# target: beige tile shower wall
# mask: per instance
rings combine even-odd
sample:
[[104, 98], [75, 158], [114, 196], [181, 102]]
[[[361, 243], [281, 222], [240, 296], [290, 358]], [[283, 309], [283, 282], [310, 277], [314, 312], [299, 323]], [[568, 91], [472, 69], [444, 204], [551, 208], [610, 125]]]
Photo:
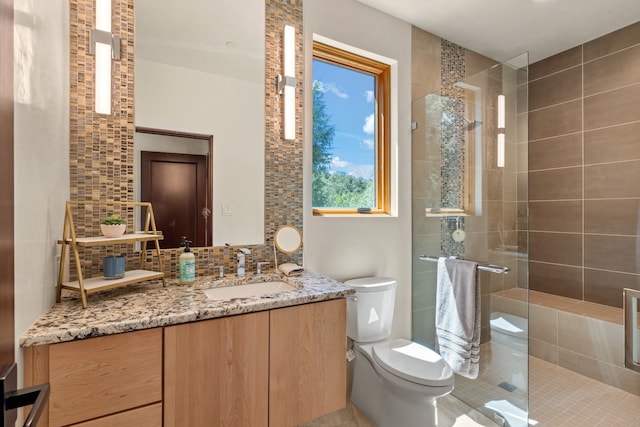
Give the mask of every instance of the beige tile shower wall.
[[622, 288], [627, 287], [640, 289], [640, 269], [637, 263], [640, 232], [637, 226], [640, 209], [640, 109], [640, 22], [531, 65], [529, 87], [529, 172], [531, 289], [617, 307], [622, 307]]
[[[95, 114], [94, 109], [94, 57], [88, 54], [89, 32], [95, 25], [94, 0], [70, 0], [70, 196], [72, 200], [100, 200], [133, 201], [134, 117], [134, 0], [113, 0], [112, 29], [122, 40], [122, 59], [113, 61], [113, 112], [111, 116]], [[302, 85], [298, 84], [296, 100], [297, 128], [295, 141], [284, 141], [282, 137], [282, 101], [276, 94], [275, 78], [282, 68], [282, 31], [285, 24], [296, 27], [297, 45], [296, 77], [300, 83], [303, 75], [302, 0], [266, 0], [265, 149], [265, 245], [251, 246], [252, 254], [247, 260], [247, 271], [253, 271], [257, 261], [273, 261], [272, 238], [274, 232], [280, 225], [291, 224], [302, 230], [302, 144], [301, 140], [302, 118]], [[195, 248], [198, 275], [216, 274], [215, 266], [224, 266], [226, 274], [235, 272], [235, 247], [214, 247], [210, 248]], [[81, 235], [94, 235], [99, 233], [99, 223], [106, 211], [86, 210], [75, 215], [74, 220]], [[102, 257], [108, 253], [106, 249], [83, 254], [85, 274], [99, 275], [102, 268]], [[178, 250], [168, 249], [162, 251], [165, 269], [169, 277], [176, 277]], [[109, 253], [129, 251], [128, 262], [132, 268], [138, 258], [131, 247], [109, 248]], [[280, 261], [302, 262], [302, 252], [291, 257], [282, 254]], [[149, 251], [147, 258], [151, 264], [157, 264], [157, 260]], [[128, 229], [133, 230], [133, 215], [128, 215]]]
[[412, 32], [412, 121], [418, 123], [418, 127], [412, 134], [412, 248], [413, 253], [412, 272], [412, 334], [414, 340], [431, 345], [435, 342], [435, 329], [434, 325], [436, 292], [435, 288], [436, 278], [436, 264], [418, 260], [418, 255], [425, 254], [438, 255], [441, 250], [441, 218], [425, 218], [425, 209], [428, 204], [435, 206], [441, 201], [440, 187], [427, 184], [440, 179], [440, 143], [429, 142], [439, 140], [439, 123], [427, 123], [424, 113], [427, 109], [428, 95], [434, 96], [440, 95], [442, 78], [441, 52], [442, 40], [437, 36], [413, 27]]
[[[497, 99], [497, 95], [502, 92], [503, 82], [502, 68], [494, 67], [495, 61], [474, 52], [446, 42], [436, 36], [414, 27], [412, 33], [412, 121], [418, 124], [412, 135], [412, 242], [413, 258], [412, 281], [412, 323], [414, 339], [427, 344], [433, 344], [435, 337], [434, 324], [436, 292], [436, 263], [421, 261], [417, 257], [422, 254], [438, 255], [444, 252], [443, 240], [451, 237], [442, 234], [442, 218], [425, 217], [425, 207], [430, 206], [439, 206], [442, 200], [441, 177], [441, 130], [439, 118], [436, 123], [428, 121], [425, 113], [431, 104], [437, 101], [447, 80], [442, 76], [453, 70], [468, 83], [481, 87], [486, 99]], [[482, 294], [482, 325], [488, 325], [490, 310], [489, 293], [517, 286], [518, 266], [514, 255], [505, 255], [504, 245], [516, 245], [517, 208], [516, 195], [516, 137], [510, 138], [513, 147], [507, 151], [513, 154], [513, 159], [508, 160], [507, 172], [496, 166], [496, 117], [495, 104], [479, 106], [482, 116], [473, 118], [482, 122], [481, 128], [483, 140], [481, 145], [483, 164], [475, 166], [489, 172], [483, 173], [482, 216], [465, 218], [465, 226], [467, 233], [464, 250], [464, 257], [509, 266], [514, 274], [504, 275], [481, 272]], [[481, 333], [483, 341], [489, 338], [489, 330], [486, 326]], [[466, 99], [468, 111], [474, 111], [473, 99]], [[445, 50], [464, 52], [458, 55]], [[473, 81], [466, 80], [473, 75]]]
[[492, 295], [492, 305], [501, 311], [524, 317], [529, 316], [529, 354], [533, 356], [634, 394], [640, 395], [640, 373], [624, 368], [624, 334], [622, 309], [534, 291], [529, 292], [528, 301], [526, 291], [517, 289]]

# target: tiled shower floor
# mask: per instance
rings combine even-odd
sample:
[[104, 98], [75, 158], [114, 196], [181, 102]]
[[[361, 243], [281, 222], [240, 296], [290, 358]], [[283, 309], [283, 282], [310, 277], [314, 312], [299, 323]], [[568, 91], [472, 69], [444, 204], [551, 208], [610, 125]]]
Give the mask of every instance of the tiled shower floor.
[[612, 427], [617, 426], [640, 426], [640, 397], [581, 375], [534, 357], [530, 357], [530, 419], [539, 421], [539, 426], [559, 427], [564, 426]]
[[[541, 427], [591, 427], [640, 426], [640, 397], [594, 380], [534, 357], [529, 357], [530, 387], [530, 425]], [[438, 400], [440, 427], [496, 426], [497, 424], [451, 395]], [[349, 404], [345, 409], [318, 419], [304, 425], [309, 427], [350, 426], [368, 427], [374, 426], [353, 404]]]

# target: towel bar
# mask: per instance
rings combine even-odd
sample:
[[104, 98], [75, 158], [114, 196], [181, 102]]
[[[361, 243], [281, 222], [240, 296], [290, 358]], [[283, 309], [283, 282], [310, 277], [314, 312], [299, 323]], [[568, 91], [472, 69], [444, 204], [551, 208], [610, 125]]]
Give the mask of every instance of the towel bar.
[[[507, 274], [510, 270], [508, 267], [490, 264], [478, 264], [478, 270], [501, 274]], [[423, 255], [418, 258], [424, 261], [436, 262], [438, 261], [438, 257]]]

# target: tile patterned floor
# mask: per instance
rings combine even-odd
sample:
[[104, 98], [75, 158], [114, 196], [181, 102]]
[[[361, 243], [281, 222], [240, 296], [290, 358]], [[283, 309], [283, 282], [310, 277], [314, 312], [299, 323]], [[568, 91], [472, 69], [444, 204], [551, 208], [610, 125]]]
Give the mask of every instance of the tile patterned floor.
[[[568, 370], [533, 357], [529, 357], [530, 387], [530, 424], [539, 427], [593, 427], [640, 426], [640, 397], [583, 376]], [[497, 426], [495, 422], [451, 395], [438, 400], [440, 427], [456, 427]], [[305, 427], [332, 427], [345, 426], [370, 427], [374, 426], [351, 402], [345, 409], [305, 424]], [[491, 385], [488, 392], [496, 392], [496, 398], [504, 395], [505, 390]], [[471, 388], [470, 395], [479, 390]]]
[[[453, 394], [458, 398], [472, 407], [476, 408], [494, 419], [494, 411], [485, 407], [503, 407], [498, 413], [508, 413], [507, 420], [512, 427], [518, 427], [526, 425], [527, 391], [528, 355], [498, 343], [490, 342], [481, 345], [480, 356], [480, 370], [478, 378], [473, 380], [460, 376], [456, 376], [456, 385]], [[517, 417], [519, 411], [521, 416]]]
[[[451, 426], [460, 427], [497, 426], [482, 414], [472, 409], [467, 405], [453, 396], [449, 395], [439, 400], [438, 405], [439, 427], [446, 427]], [[353, 403], [349, 402], [346, 408], [336, 412], [317, 419], [298, 427], [376, 427]]]
[[561, 427], [586, 426], [591, 427], [640, 426], [640, 396], [629, 393], [536, 358], [530, 357], [530, 374], [532, 379], [530, 386], [530, 419], [539, 421], [538, 427]]

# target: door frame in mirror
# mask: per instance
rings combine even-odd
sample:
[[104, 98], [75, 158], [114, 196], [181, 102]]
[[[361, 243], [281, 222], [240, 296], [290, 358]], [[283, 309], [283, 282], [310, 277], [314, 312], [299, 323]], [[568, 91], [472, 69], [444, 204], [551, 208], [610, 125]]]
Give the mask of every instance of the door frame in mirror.
[[[135, 131], [136, 133], [140, 133], [191, 139], [206, 141], [208, 145], [208, 151], [206, 156], [207, 168], [207, 175], [205, 192], [206, 194], [206, 205], [211, 211], [213, 204], [213, 135], [170, 130], [136, 126]], [[206, 235], [205, 239], [206, 245], [204, 246], [212, 246], [213, 238], [213, 220], [211, 219], [207, 224], [205, 233]]]

